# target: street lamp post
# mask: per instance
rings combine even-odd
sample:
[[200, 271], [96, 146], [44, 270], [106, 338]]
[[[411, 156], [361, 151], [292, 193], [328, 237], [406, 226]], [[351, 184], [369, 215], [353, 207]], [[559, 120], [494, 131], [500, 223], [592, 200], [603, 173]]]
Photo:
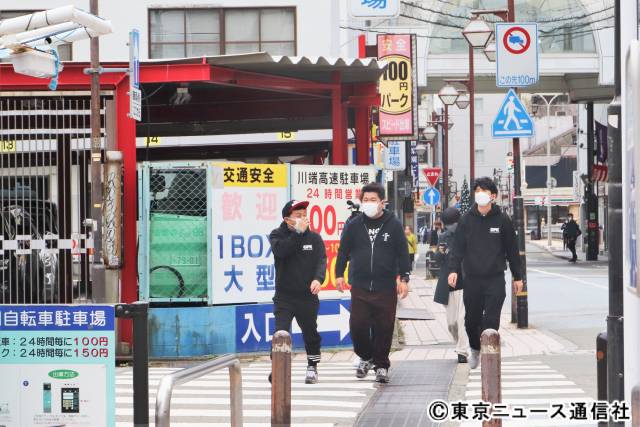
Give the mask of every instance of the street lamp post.
[[551, 192], [552, 186], [551, 163], [551, 134], [550, 111], [553, 101], [561, 95], [559, 94], [553, 95], [549, 100], [543, 95], [537, 94], [532, 94], [543, 100], [546, 106], [547, 138], [546, 144], [547, 162], [547, 178], [546, 182], [547, 192], [547, 231], [548, 235], [547, 241], [548, 247], [552, 247], [552, 236], [551, 225], [552, 213]]
[[438, 96], [444, 105], [443, 152], [443, 166], [442, 170], [443, 182], [442, 191], [443, 189], [443, 200], [442, 207], [444, 208], [448, 207], [448, 198], [449, 194], [448, 185], [448, 142], [449, 120], [448, 107], [456, 103], [460, 95], [456, 88], [449, 84], [448, 84], [439, 91]]

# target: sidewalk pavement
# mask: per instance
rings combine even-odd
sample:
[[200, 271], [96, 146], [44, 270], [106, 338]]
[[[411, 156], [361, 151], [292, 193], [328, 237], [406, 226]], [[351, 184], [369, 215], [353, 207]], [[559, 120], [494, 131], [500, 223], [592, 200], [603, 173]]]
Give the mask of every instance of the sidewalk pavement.
[[[569, 250], [564, 248], [562, 240], [558, 239], [552, 239], [552, 245], [550, 248], [546, 239], [540, 240], [527, 240], [527, 242], [536, 247], [544, 250], [548, 252], [555, 257], [561, 259], [569, 260], [571, 254]], [[608, 254], [602, 252], [598, 254], [598, 262], [608, 262]], [[577, 251], [578, 255], [578, 259], [584, 261], [585, 259], [585, 254], [581, 251]]]

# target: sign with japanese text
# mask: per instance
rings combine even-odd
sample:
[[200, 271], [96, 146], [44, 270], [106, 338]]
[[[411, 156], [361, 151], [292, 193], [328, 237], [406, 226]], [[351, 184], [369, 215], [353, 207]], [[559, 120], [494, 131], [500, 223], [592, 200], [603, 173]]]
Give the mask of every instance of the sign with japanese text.
[[387, 149], [385, 152], [385, 162], [384, 167], [386, 170], [397, 171], [401, 171], [406, 169], [406, 145], [404, 141], [388, 141]]
[[[367, 184], [376, 181], [376, 168], [369, 166], [325, 166], [320, 170], [318, 166], [306, 165], [291, 165], [291, 193], [293, 199], [309, 201], [308, 214], [311, 229], [321, 235], [327, 249], [327, 274], [321, 290], [335, 290], [335, 267], [340, 238], [344, 225], [351, 213], [347, 202], [359, 200], [361, 188]], [[324, 297], [323, 291], [319, 296]]]
[[227, 163], [214, 168], [214, 182], [220, 182], [220, 186], [214, 186], [212, 205], [212, 304], [244, 303], [269, 301], [272, 297], [275, 289], [275, 267], [268, 236], [282, 221], [281, 210], [288, 199], [288, 174], [287, 165], [247, 164]]
[[536, 84], [539, 79], [539, 60], [538, 23], [495, 23], [496, 43], [496, 87], [524, 87]]
[[0, 388], [0, 425], [15, 426], [50, 426], [54, 425], [77, 426], [115, 426], [115, 315], [113, 306], [27, 305], [0, 305], [0, 364], [4, 386]]
[[400, 0], [350, 0], [350, 15], [354, 18], [392, 18], [398, 16], [400, 7]]
[[441, 168], [435, 167], [433, 168], [423, 168], [423, 172], [428, 181], [431, 186], [431, 187], [435, 187], [438, 181], [441, 172]]
[[379, 136], [384, 137], [392, 137], [403, 136], [409, 139], [417, 139], [417, 89], [415, 59], [416, 55], [416, 44], [415, 37], [411, 35], [387, 34], [379, 34], [377, 38], [378, 52], [378, 58], [387, 62], [387, 67], [379, 81], [379, 89], [381, 96], [381, 104], [379, 108]]
[[417, 141], [411, 141], [411, 165], [413, 181], [413, 185], [414, 191], [417, 191], [419, 187], [419, 162], [417, 148]]
[[[270, 351], [272, 337], [275, 332], [275, 317], [273, 313], [273, 304], [265, 304], [241, 305], [236, 306], [236, 352]], [[349, 329], [350, 307], [350, 300], [344, 300], [321, 300], [317, 319], [318, 331], [322, 338], [322, 347], [345, 346], [352, 344]], [[292, 338], [292, 343], [295, 348], [305, 348], [300, 328], [294, 318], [291, 330]]]

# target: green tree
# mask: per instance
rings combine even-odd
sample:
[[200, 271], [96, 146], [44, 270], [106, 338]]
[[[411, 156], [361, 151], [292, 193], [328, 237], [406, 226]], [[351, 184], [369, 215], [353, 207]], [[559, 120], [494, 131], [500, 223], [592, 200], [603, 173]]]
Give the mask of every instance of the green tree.
[[470, 210], [471, 206], [471, 199], [469, 190], [469, 186], [466, 177], [465, 177], [463, 181], [461, 193], [460, 209], [460, 213], [463, 214]]

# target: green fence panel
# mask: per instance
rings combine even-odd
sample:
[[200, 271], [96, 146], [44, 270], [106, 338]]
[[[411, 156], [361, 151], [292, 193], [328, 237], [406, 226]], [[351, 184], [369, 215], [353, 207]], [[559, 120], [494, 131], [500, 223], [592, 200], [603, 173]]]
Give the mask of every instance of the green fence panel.
[[149, 253], [150, 281], [150, 290], [149, 297], [154, 298], [206, 298], [208, 285], [207, 272], [207, 217], [159, 213], [150, 213], [150, 249]]

